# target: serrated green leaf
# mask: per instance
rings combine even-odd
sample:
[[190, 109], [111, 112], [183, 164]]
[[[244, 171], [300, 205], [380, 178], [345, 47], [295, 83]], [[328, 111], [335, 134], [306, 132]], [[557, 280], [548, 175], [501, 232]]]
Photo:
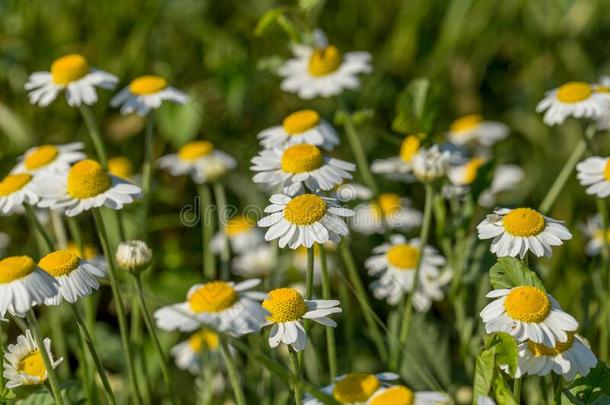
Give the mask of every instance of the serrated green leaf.
[[495, 368], [495, 347], [490, 347], [492, 348], [482, 350], [479, 354], [476, 359], [475, 372], [473, 388], [474, 392], [473, 397], [475, 405], [480, 396], [488, 396], [491, 391]]
[[497, 405], [519, 405], [518, 401], [514, 397], [512, 393], [501, 374], [497, 374], [494, 380], [494, 388], [495, 398]]
[[397, 97], [396, 102], [396, 114], [391, 126], [394, 131], [406, 134], [419, 133], [426, 133], [432, 131], [432, 125], [436, 116], [437, 112], [434, 100], [436, 98], [431, 89], [430, 81], [426, 78], [417, 78], [410, 82]]
[[597, 403], [598, 399], [603, 396], [610, 396], [610, 367], [609, 369], [605, 362], [599, 361], [596, 367], [590, 370], [589, 374], [584, 377], [580, 377], [573, 381], [568, 388], [576, 398], [586, 404], [592, 404]]
[[490, 282], [494, 289], [498, 289], [511, 288], [524, 285], [533, 286], [545, 291], [545, 289], [541, 281], [536, 274], [536, 273], [528, 269], [526, 265], [520, 260], [516, 258], [506, 257], [498, 259], [497, 263], [490, 268]]
[[502, 332], [494, 333], [494, 344], [496, 352], [496, 360], [497, 364], [508, 366], [510, 374], [514, 376], [518, 363], [518, 346], [516, 340], [511, 335]]

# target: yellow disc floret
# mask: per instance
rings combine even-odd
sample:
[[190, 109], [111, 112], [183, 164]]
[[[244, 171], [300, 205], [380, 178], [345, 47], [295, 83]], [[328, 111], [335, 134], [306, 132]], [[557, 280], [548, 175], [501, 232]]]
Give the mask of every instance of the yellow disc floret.
[[294, 174], [312, 171], [322, 166], [324, 160], [322, 153], [318, 147], [308, 144], [299, 144], [287, 148], [283, 153], [281, 160], [281, 166], [283, 171]]
[[504, 229], [511, 235], [521, 237], [527, 237], [540, 234], [545, 229], [545, 218], [541, 214], [534, 210], [529, 208], [518, 208], [512, 210], [504, 216], [502, 221]]
[[420, 140], [417, 136], [413, 135], [409, 135], [402, 141], [400, 149], [400, 156], [402, 160], [406, 163], [410, 163], [412, 159], [418, 151], [420, 146]]
[[47, 165], [55, 160], [59, 153], [57, 147], [50, 145], [43, 145], [36, 148], [25, 157], [24, 161], [24, 165], [26, 169], [30, 170], [34, 170]]
[[455, 133], [464, 132], [472, 129], [478, 126], [483, 121], [483, 117], [478, 114], [470, 114], [459, 118], [453, 122], [450, 126], [450, 131]]
[[378, 388], [380, 384], [378, 379], [374, 374], [360, 373], [350, 373], [335, 383], [333, 390], [333, 397], [341, 403], [350, 403], [363, 402], [367, 401]]
[[255, 225], [254, 221], [245, 215], [241, 215], [236, 217], [229, 219], [225, 226], [225, 230], [226, 234], [230, 237], [235, 236], [244, 232], [251, 230]]
[[36, 270], [36, 264], [29, 256], [12, 256], [0, 260], [0, 284], [5, 284], [25, 277], [32, 273]]
[[388, 388], [384, 390], [379, 394], [375, 395], [375, 397], [370, 401], [369, 405], [412, 405], [414, 402], [414, 394], [412, 390], [403, 385], [397, 385]]
[[108, 159], [108, 169], [109, 173], [120, 178], [127, 179], [133, 175], [133, 165], [129, 158], [122, 156], [119, 156]]
[[528, 341], [528, 348], [532, 354], [536, 357], [543, 356], [549, 356], [553, 357], [558, 355], [570, 349], [574, 342], [575, 336], [574, 338], [575, 332], [567, 332], [568, 338], [566, 342], [557, 342], [555, 347], [550, 348], [542, 344], [531, 341], [532, 340]]
[[573, 81], [563, 84], [557, 91], [556, 96], [559, 101], [565, 103], [574, 103], [579, 102], [585, 100], [589, 98], [593, 92], [592, 86], [585, 82], [581, 82]]
[[336, 46], [332, 45], [328, 45], [327, 47], [323, 48], [314, 49], [311, 54], [308, 67], [309, 73], [313, 76], [323, 76], [331, 73], [335, 71], [340, 67], [342, 60], [342, 56]]
[[326, 213], [326, 203], [322, 198], [314, 194], [304, 194], [293, 198], [286, 206], [284, 212], [284, 218], [291, 223], [298, 225], [310, 225], [321, 220]]
[[209, 154], [213, 151], [214, 147], [212, 143], [204, 140], [191, 142], [181, 147], [178, 153], [181, 160], [188, 161], [192, 161], [200, 158], [205, 156]]
[[219, 346], [219, 339], [218, 334], [212, 331], [205, 330], [201, 330], [191, 336], [188, 341], [190, 348], [196, 353], [200, 353], [203, 349], [212, 350], [216, 350]]
[[39, 350], [35, 350], [23, 358], [21, 360], [18, 366], [18, 371], [29, 376], [41, 378], [40, 379], [41, 382], [45, 381], [47, 377], [46, 368], [41, 354]]
[[77, 199], [84, 199], [94, 197], [106, 191], [111, 185], [111, 179], [99, 163], [93, 160], [82, 160], [72, 166], [68, 173], [67, 191], [69, 195]]
[[222, 281], [214, 281], [205, 284], [197, 289], [189, 298], [189, 304], [191, 309], [196, 313], [205, 312], [210, 312], [214, 313], [219, 312], [231, 307], [239, 298], [237, 293], [231, 285]]
[[77, 269], [80, 263], [80, 258], [71, 250], [66, 249], [64, 250], [59, 250], [48, 254], [39, 261], [39, 267], [56, 278], [70, 274], [73, 271]]
[[399, 244], [393, 246], [388, 250], [387, 255], [387, 259], [390, 265], [399, 269], [404, 270], [411, 270], [416, 269], [420, 254], [419, 248], [409, 244]]
[[466, 163], [464, 167], [464, 171], [463, 184], [467, 185], [473, 183], [476, 178], [479, 168], [484, 165], [485, 161], [483, 158], [473, 158]]
[[58, 85], [66, 85], [82, 78], [89, 73], [90, 68], [86, 60], [82, 55], [76, 54], [70, 54], [57, 59], [51, 64], [51, 73], [53, 82]]
[[381, 193], [378, 197], [375, 203], [372, 205], [375, 215], [380, 216], [384, 218], [388, 218], [397, 212], [401, 207], [401, 201], [399, 195], [392, 193]]
[[547, 317], [551, 310], [551, 303], [546, 293], [538, 288], [531, 286], [520, 286], [512, 289], [505, 298], [504, 305], [507, 315], [513, 319], [529, 323], [540, 323]]
[[299, 320], [307, 311], [307, 307], [303, 298], [299, 292], [292, 288], [279, 288], [271, 291], [267, 294], [268, 298], [262, 302], [262, 307], [270, 314], [266, 317], [270, 322], [277, 323], [281, 323]]
[[610, 159], [607, 159], [606, 163], [604, 167], [604, 171], [603, 174], [604, 178], [606, 181], [610, 181]]
[[165, 78], [159, 76], [151, 75], [145, 75], [132, 80], [129, 85], [129, 90], [132, 94], [137, 95], [147, 95], [156, 93], [166, 88], [167, 86], [167, 82]]
[[314, 127], [319, 124], [320, 120], [320, 115], [316, 111], [310, 110], [302, 110], [293, 113], [289, 115], [283, 120], [282, 125], [285, 132], [289, 135], [293, 135], [302, 133]]
[[67, 249], [79, 256], [87, 260], [95, 257], [99, 254], [96, 249], [93, 245], [84, 245], [81, 252], [81, 248], [77, 244], [72, 241], [68, 242]]
[[32, 179], [32, 175], [25, 173], [20, 173], [16, 174], [10, 174], [5, 177], [0, 183], [0, 196], [7, 196], [15, 192], [20, 190], [28, 184]]

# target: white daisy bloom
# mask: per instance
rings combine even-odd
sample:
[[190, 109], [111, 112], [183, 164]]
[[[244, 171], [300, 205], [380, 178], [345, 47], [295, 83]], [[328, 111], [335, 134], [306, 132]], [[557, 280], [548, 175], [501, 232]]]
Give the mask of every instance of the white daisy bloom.
[[402, 181], [411, 182], [415, 179], [412, 173], [413, 168], [412, 166], [413, 158], [419, 151], [421, 144], [419, 137], [415, 135], [409, 135], [402, 141], [399, 153], [399, 156], [392, 157], [387, 159], [381, 159], [373, 161], [371, 165], [371, 172], [378, 174], [383, 174], [392, 179]]
[[104, 255], [100, 253], [94, 245], [90, 244], [85, 244], [81, 247], [72, 241], [68, 241], [66, 249], [90, 263], [94, 266], [100, 269], [106, 273], [107, 271], [107, 261]]
[[447, 394], [441, 392], [431, 391], [422, 391], [416, 392], [404, 385], [393, 385], [388, 387], [384, 387], [377, 390], [366, 403], [368, 405], [441, 405], [446, 404], [448, 405], [453, 403]]
[[175, 359], [176, 365], [179, 369], [189, 371], [191, 374], [196, 375], [200, 373], [201, 368], [202, 352], [207, 351], [217, 351], [219, 348], [219, 337], [217, 333], [210, 330], [203, 329], [191, 335], [188, 340], [182, 342], [174, 346], [170, 349], [170, 353]]
[[33, 176], [27, 173], [12, 173], [14, 174], [9, 174], [0, 181], [0, 213], [6, 215], [18, 212], [23, 212], [23, 204], [34, 205], [38, 203], [39, 199], [37, 194]]
[[323, 244], [330, 240], [335, 243], [339, 242], [341, 236], [346, 236], [349, 232], [348, 228], [342, 217], [349, 217], [353, 215], [353, 211], [337, 205], [335, 200], [312, 194], [303, 194], [295, 197], [291, 197], [283, 194], [275, 194], [270, 197], [271, 204], [265, 208], [265, 212], [271, 214], [258, 221], [258, 227], [269, 227], [265, 235], [267, 242], [279, 238], [279, 248], [287, 246], [291, 249], [296, 249], [301, 246], [310, 247], [315, 243]]
[[369, 188], [361, 184], [352, 182], [348, 183], [344, 183], [335, 188], [334, 193], [335, 198], [339, 201], [343, 202], [347, 202], [357, 200], [369, 200], [374, 196], [374, 192]]
[[416, 154], [412, 157], [412, 170], [418, 180], [425, 182], [430, 182], [445, 176], [451, 159], [451, 153], [447, 150], [441, 150], [438, 145], [434, 145], [428, 148], [420, 148]]
[[71, 217], [78, 215], [84, 211], [103, 206], [117, 210], [122, 209], [124, 205], [129, 204], [141, 196], [141, 189], [137, 186], [110, 174], [96, 161], [87, 159], [80, 161], [71, 167], [67, 173], [61, 174], [50, 174], [37, 177], [36, 184], [36, 190], [40, 198], [38, 206], [43, 208], [60, 209], [65, 209], [65, 215]]
[[258, 277], [265, 277], [270, 275], [277, 268], [278, 260], [276, 249], [272, 246], [268, 244], [262, 244], [243, 252], [233, 258], [232, 265], [232, 272], [245, 278]]
[[500, 208], [494, 210], [493, 214], [488, 215], [477, 227], [479, 240], [492, 239], [490, 251], [499, 257], [510, 256], [523, 258], [529, 250], [538, 257], [550, 257], [552, 253], [552, 246], [562, 246], [562, 241], [571, 239], [572, 235], [562, 222], [543, 215], [535, 210], [528, 208], [518, 208], [514, 209]]
[[302, 110], [291, 113], [283, 120], [282, 125], [274, 126], [261, 131], [257, 136], [260, 140], [260, 144], [265, 148], [281, 148], [304, 143], [318, 146], [326, 150], [331, 150], [340, 143], [339, 137], [335, 129], [314, 110]]
[[[399, 375], [391, 372], [386, 372], [375, 374], [356, 372], [340, 376], [335, 379], [334, 383], [321, 389], [322, 392], [332, 397], [338, 402], [342, 404], [355, 405], [367, 405], [369, 400], [380, 388], [387, 387], [392, 382], [398, 380]], [[303, 400], [303, 405], [322, 405], [322, 402], [308, 395]]]
[[305, 300], [297, 290], [290, 288], [278, 288], [269, 292], [262, 305], [267, 312], [267, 325], [273, 325], [269, 334], [268, 342], [271, 348], [277, 348], [281, 342], [290, 346], [296, 351], [304, 351], [307, 341], [307, 335], [303, 323], [303, 319], [308, 319], [325, 326], [336, 327], [336, 322], [329, 318], [329, 315], [342, 312], [338, 300]]
[[486, 163], [486, 159], [481, 157], [475, 157], [459, 165], [449, 167], [447, 173], [447, 177], [453, 186], [463, 187], [471, 185], [476, 179], [479, 169]]
[[595, 86], [585, 82], [572, 81], [574, 82], [568, 82], [553, 90], [546, 92], [544, 99], [539, 102], [536, 108], [536, 112], [541, 112], [545, 111], [544, 120], [546, 124], [551, 126], [564, 123], [565, 119], [571, 116], [577, 118], [586, 118], [597, 120], [609, 114], [610, 112], [610, 93], [596, 91]]
[[595, 156], [586, 159], [576, 165], [577, 173], [577, 177], [581, 185], [586, 187], [586, 193], [601, 198], [605, 198], [610, 196], [610, 158], [606, 157], [599, 157]]
[[213, 144], [204, 140], [199, 140], [188, 143], [180, 148], [178, 153], [166, 155], [160, 158], [157, 163], [160, 168], [167, 169], [174, 176], [190, 175], [195, 183], [200, 184], [213, 182], [226, 174], [227, 171], [236, 167], [236, 161], [229, 155], [219, 150], [215, 149]]
[[[308, 264], [308, 249], [302, 246], [293, 251], [292, 259], [292, 263], [301, 274], [306, 275]], [[313, 276], [314, 285], [319, 285], [321, 281], [321, 275], [322, 265], [320, 255], [320, 245], [314, 245], [314, 258], [313, 267], [314, 271]], [[330, 253], [336, 251], [336, 245], [329, 241], [323, 246], [327, 253], [326, 257], [328, 270], [330, 274], [336, 267], [335, 258]]]
[[[34, 339], [30, 330], [26, 330], [24, 335], [17, 336], [17, 343], [8, 345], [5, 357], [3, 376], [6, 380], [6, 388], [13, 389], [22, 386], [37, 385], [42, 384], [47, 380], [48, 376], [47, 371], [40, 349]], [[63, 358], [54, 359], [51, 349], [51, 340], [48, 338], [44, 338], [44, 348], [51, 362], [52, 368], [55, 369], [63, 360]]]
[[256, 226], [256, 222], [245, 215], [238, 215], [227, 220], [223, 227], [223, 230], [217, 233], [213, 238], [211, 242], [211, 248], [215, 253], [219, 253], [224, 249], [226, 240], [228, 240], [230, 247], [233, 252], [238, 254], [251, 250], [264, 243], [264, 239], [262, 233]]
[[96, 91], [96, 87], [107, 89], [114, 89], [118, 81], [117, 77], [109, 73], [89, 67], [87, 60], [80, 54], [69, 54], [54, 61], [51, 65], [50, 72], [36, 72], [31, 74], [24, 86], [29, 95], [29, 103], [45, 107], [55, 100], [58, 95], [62, 90], [66, 90], [66, 99], [69, 105], [73, 107], [95, 104], [98, 100]]
[[421, 212], [410, 206], [410, 201], [394, 193], [382, 193], [374, 200], [369, 203], [356, 206], [354, 210], [355, 214], [350, 223], [354, 230], [363, 234], [384, 233], [389, 230], [394, 229], [404, 231], [408, 231], [421, 225], [423, 216]]
[[123, 89], [111, 99], [110, 105], [115, 108], [120, 106], [120, 112], [124, 115], [135, 113], [140, 116], [146, 116], [150, 111], [158, 108], [162, 105], [163, 101], [170, 101], [177, 104], [185, 104], [188, 98], [186, 94], [168, 85], [167, 80], [163, 77], [151, 75], [145, 75], [132, 80], [128, 86]]
[[12, 256], [0, 260], [0, 319], [4, 318], [7, 312], [12, 315], [20, 317], [24, 317], [26, 312], [34, 306], [44, 303], [46, 299], [56, 296], [58, 292], [58, 284], [54, 277], [45, 272], [37, 266], [35, 262], [28, 256]]
[[[586, 223], [582, 227], [582, 231], [587, 238], [589, 239], [585, 248], [585, 251], [588, 256], [597, 256], [604, 248], [605, 243], [610, 243], [610, 230], [606, 231], [603, 227], [603, 222], [600, 214], [596, 214], [596, 215], [589, 217]], [[606, 239], [604, 241], [604, 234]]]
[[510, 191], [524, 179], [525, 175], [523, 169], [515, 165], [506, 164], [497, 166], [494, 171], [490, 187], [482, 192], [479, 197], [478, 203], [484, 207], [491, 207], [495, 205], [497, 194], [508, 191]]
[[54, 173], [67, 171], [73, 163], [86, 158], [86, 154], [82, 150], [84, 145], [78, 142], [62, 145], [43, 145], [35, 147], [29, 149], [19, 158], [19, 162], [11, 172], [14, 173], [26, 173], [34, 175], [38, 175], [42, 173]]
[[485, 147], [489, 147], [508, 136], [509, 130], [505, 124], [493, 121], [486, 121], [481, 115], [475, 114], [471, 114], [460, 117], [452, 123], [447, 134], [449, 141], [455, 144], [460, 145], [471, 143], [476, 143]]
[[[418, 239], [407, 240], [404, 236], [395, 234], [390, 237], [390, 243], [385, 243], [373, 249], [373, 256], [366, 260], [365, 264], [369, 275], [380, 278], [371, 284], [373, 295], [378, 299], [385, 300], [391, 305], [397, 305], [405, 294], [413, 291], [417, 266], [421, 253], [420, 243]], [[445, 258], [439, 254], [437, 250], [430, 246], [425, 246], [421, 260], [418, 289], [414, 295], [414, 306], [420, 312], [428, 311], [433, 301], [440, 301], [445, 297], [442, 288], [452, 280], [452, 270], [441, 270], [446, 264]]]
[[262, 151], [252, 159], [251, 171], [258, 172], [253, 177], [254, 183], [261, 183], [273, 190], [278, 190], [289, 195], [294, 195], [302, 192], [306, 189], [315, 192], [328, 191], [342, 184], [344, 180], [353, 178], [349, 172], [356, 170], [356, 165], [337, 159], [324, 156], [322, 152], [317, 146], [308, 144], [299, 144], [290, 146], [283, 150], [279, 149], [268, 149]]
[[536, 287], [530, 286], [519, 286], [509, 289], [496, 289], [488, 293], [486, 297], [495, 299], [482, 310], [480, 314], [487, 333], [502, 332], [508, 333], [519, 342], [530, 340], [536, 343], [544, 344], [549, 347], [554, 347], [557, 342], [568, 342], [568, 332], [575, 332], [578, 328], [578, 322], [570, 315], [562, 310], [558, 302], [549, 294]]
[[265, 324], [264, 311], [258, 301], [264, 300], [265, 294], [248, 290], [260, 284], [261, 279], [252, 279], [239, 283], [220, 281], [214, 281], [203, 284], [195, 284], [188, 292], [186, 302], [175, 304], [160, 308], [154, 315], [158, 327], [167, 331], [178, 330], [184, 332], [191, 332], [206, 325], [211, 327], [221, 332], [225, 332], [237, 335], [241, 335], [257, 331]]
[[106, 277], [106, 273], [92, 264], [83, 259], [70, 250], [67, 249], [63, 250], [58, 250], [48, 254], [40, 260], [38, 266], [57, 280], [58, 286], [58, 291], [56, 295], [45, 299], [45, 305], [58, 305], [64, 300], [70, 303], [75, 303], [81, 298], [91, 295], [93, 291], [98, 289], [100, 284], [98, 279]]

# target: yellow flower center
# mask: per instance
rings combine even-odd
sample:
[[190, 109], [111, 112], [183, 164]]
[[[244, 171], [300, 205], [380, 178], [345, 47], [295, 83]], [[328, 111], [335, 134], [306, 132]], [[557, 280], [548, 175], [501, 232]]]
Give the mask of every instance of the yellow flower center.
[[147, 95], [159, 92], [167, 87], [167, 82], [165, 78], [159, 76], [151, 75], [145, 75], [132, 80], [129, 85], [129, 90], [132, 94], [137, 95]]
[[0, 183], [0, 196], [4, 197], [22, 189], [24, 187], [31, 181], [32, 177], [30, 174], [22, 173], [16, 174], [10, 174], [5, 177]]
[[540, 323], [547, 317], [551, 309], [551, 305], [546, 293], [536, 287], [528, 286], [520, 286], [512, 289], [505, 298], [504, 305], [507, 314], [513, 319], [529, 323]]
[[382, 393], [377, 395], [370, 401], [370, 405], [412, 405], [414, 402], [414, 394], [412, 390], [403, 385], [397, 385], [385, 389]]
[[98, 255], [96, 248], [91, 245], [84, 245], [82, 251], [78, 245], [71, 241], [68, 244], [67, 249], [76, 255], [83, 258], [87, 260], [94, 258]]
[[559, 87], [556, 93], [556, 97], [560, 102], [567, 103], [574, 103], [579, 102], [585, 100], [589, 98], [593, 92], [592, 87], [588, 83], [584, 82], [578, 82], [574, 81], [566, 83]]
[[44, 166], [50, 163], [55, 160], [59, 153], [58, 149], [52, 145], [43, 145], [36, 148], [30, 153], [25, 157], [24, 162], [26, 169], [30, 170], [34, 170]]
[[333, 397], [341, 403], [350, 403], [367, 401], [370, 397], [378, 388], [380, 384], [376, 376], [372, 374], [362, 373], [350, 373], [335, 383], [333, 390]]
[[459, 118], [453, 122], [450, 126], [450, 131], [455, 133], [464, 132], [472, 129], [478, 126], [483, 121], [483, 117], [478, 114], [470, 114]]
[[420, 253], [419, 249], [417, 247], [407, 244], [399, 244], [393, 246], [388, 250], [387, 255], [387, 259], [390, 264], [394, 267], [396, 267], [401, 270], [412, 270], [416, 268], [419, 259]]
[[406, 163], [410, 163], [412, 159], [415, 155], [419, 149], [420, 145], [420, 141], [418, 137], [413, 135], [409, 135], [402, 141], [400, 149], [400, 156], [402, 160]]
[[230, 237], [235, 236], [244, 232], [251, 230], [255, 225], [254, 221], [245, 215], [241, 215], [230, 219], [225, 226], [225, 230], [226, 234]]
[[219, 338], [217, 333], [211, 331], [205, 330], [201, 330], [190, 337], [188, 342], [191, 349], [196, 353], [200, 353], [203, 349], [216, 350], [219, 346]]
[[293, 135], [302, 133], [314, 127], [319, 124], [320, 120], [320, 115], [316, 111], [310, 110], [302, 110], [293, 113], [289, 115], [284, 119], [282, 123], [284, 131], [289, 135]]
[[473, 158], [465, 165], [464, 176], [464, 184], [471, 184], [476, 178], [479, 168], [485, 164], [485, 160], [481, 158]]
[[307, 307], [303, 298], [297, 290], [290, 288], [281, 288], [272, 290], [268, 294], [268, 298], [263, 301], [262, 305], [265, 310], [269, 312], [268, 321], [275, 323], [281, 323], [299, 320], [307, 311]]
[[543, 356], [549, 356], [553, 357], [558, 355], [570, 349], [574, 342], [574, 338], [575, 332], [567, 332], [568, 338], [566, 342], [557, 342], [554, 348], [550, 348], [542, 344], [537, 343], [532, 341], [528, 341], [528, 348], [532, 354], [536, 357]]
[[130, 178], [133, 174], [133, 165], [129, 158], [122, 156], [117, 156], [119, 157], [114, 157], [108, 160], [108, 169], [109, 173], [115, 176], [125, 179]]
[[214, 147], [212, 143], [204, 140], [191, 142], [181, 147], [178, 153], [179, 157], [183, 160], [188, 161], [192, 161], [200, 158], [205, 156], [209, 154], [213, 151]]
[[57, 59], [51, 64], [51, 71], [53, 82], [58, 85], [66, 85], [72, 82], [80, 79], [87, 75], [90, 70], [90, 68], [85, 58], [78, 54], [70, 54]]
[[69, 195], [77, 199], [84, 199], [96, 196], [106, 191], [111, 185], [111, 179], [99, 163], [93, 160], [82, 160], [72, 166], [68, 173], [67, 191]]
[[39, 261], [39, 267], [56, 278], [70, 274], [73, 271], [77, 269], [80, 263], [80, 259], [73, 251], [65, 249], [67, 250], [59, 250], [48, 254]]
[[39, 377], [42, 381], [46, 380], [46, 368], [41, 354], [39, 350], [35, 350], [23, 358], [19, 364], [18, 369], [19, 372], [27, 375], [35, 377]]
[[314, 194], [303, 194], [292, 199], [285, 207], [284, 214], [285, 219], [294, 224], [299, 225], [309, 225], [319, 221], [323, 218], [326, 213], [326, 203], [322, 198]]
[[610, 86], [606, 85], [597, 85], [594, 90], [599, 93], [610, 93]]
[[189, 299], [190, 308], [196, 313], [207, 312], [219, 312], [231, 307], [239, 298], [237, 293], [233, 287], [227, 283], [222, 281], [214, 281], [205, 284], [196, 290]]
[[287, 148], [283, 153], [281, 160], [281, 167], [284, 172], [296, 174], [298, 173], [309, 172], [319, 168], [323, 163], [323, 156], [319, 148], [313, 145], [307, 144], [299, 144]]
[[392, 215], [401, 208], [401, 204], [400, 197], [394, 193], [383, 193], [378, 196], [377, 201], [373, 203], [372, 207], [376, 216], [386, 218]]
[[607, 160], [604, 169], [604, 171], [603, 176], [606, 181], [610, 181], [610, 158], [608, 159]]
[[0, 284], [6, 284], [25, 277], [34, 272], [36, 268], [35, 262], [29, 256], [12, 256], [0, 260]]
[[313, 76], [323, 76], [336, 71], [340, 66], [342, 61], [342, 57], [337, 47], [333, 45], [330, 45], [324, 48], [320, 48], [313, 50], [309, 60], [308, 71]]
[[512, 210], [503, 217], [503, 227], [510, 235], [521, 237], [527, 237], [540, 234], [545, 229], [545, 220], [543, 216], [535, 210], [528, 208], [518, 208]]

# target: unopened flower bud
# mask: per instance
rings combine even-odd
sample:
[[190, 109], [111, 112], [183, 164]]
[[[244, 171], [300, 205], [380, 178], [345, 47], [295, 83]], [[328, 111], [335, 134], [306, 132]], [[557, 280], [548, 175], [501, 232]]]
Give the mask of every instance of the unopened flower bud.
[[152, 251], [144, 241], [138, 240], [131, 240], [119, 244], [115, 257], [120, 268], [131, 273], [138, 274], [148, 268], [152, 261]]

